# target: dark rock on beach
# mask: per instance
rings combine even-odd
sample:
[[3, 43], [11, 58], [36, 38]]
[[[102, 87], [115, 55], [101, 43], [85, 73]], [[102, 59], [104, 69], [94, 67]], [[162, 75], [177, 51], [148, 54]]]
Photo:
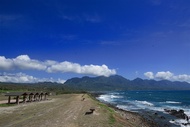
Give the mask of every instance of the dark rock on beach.
[[175, 110], [172, 110], [164, 109], [165, 112], [169, 113], [169, 114], [181, 119], [185, 119], [185, 120], [189, 121], [189, 117], [184, 113], [184, 110], [177, 110], [179, 111]]

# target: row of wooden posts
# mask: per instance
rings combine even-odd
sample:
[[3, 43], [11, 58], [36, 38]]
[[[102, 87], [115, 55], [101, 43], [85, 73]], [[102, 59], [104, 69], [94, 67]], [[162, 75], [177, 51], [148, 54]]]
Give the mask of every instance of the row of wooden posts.
[[23, 101], [22, 99], [22, 103], [30, 102], [37, 101], [46, 100], [48, 95], [48, 93], [46, 92], [19, 92], [15, 93], [8, 93], [4, 96], [8, 96], [8, 104], [12, 103], [11, 102], [11, 97], [17, 98], [16, 99], [16, 104], [19, 104], [20, 102], [20, 97], [22, 97]]

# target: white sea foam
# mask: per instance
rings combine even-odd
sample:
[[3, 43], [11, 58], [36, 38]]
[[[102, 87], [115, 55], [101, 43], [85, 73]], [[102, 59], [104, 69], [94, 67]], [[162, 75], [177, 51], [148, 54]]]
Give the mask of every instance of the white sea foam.
[[183, 119], [177, 119], [175, 120], [170, 120], [169, 122], [173, 124], [178, 125], [182, 127], [190, 127], [190, 125], [185, 125], [187, 126], [183, 125], [183, 123], [187, 123], [187, 121]]
[[115, 107], [119, 107], [117, 108], [125, 110], [128, 111], [129, 111], [138, 112], [134, 110], [140, 110], [141, 108], [136, 107], [128, 105], [118, 105]]
[[181, 104], [181, 102], [171, 101], [166, 101], [166, 103], [173, 104]]
[[152, 106], [154, 106], [154, 104], [147, 101], [140, 101], [136, 100], [135, 102], [145, 105]]
[[123, 98], [123, 96], [121, 96], [111, 95], [111, 98], [114, 98], [112, 99], [117, 98]]
[[162, 107], [150, 107], [150, 110], [162, 112], [164, 113], [164, 108]]
[[105, 102], [110, 102], [115, 101], [112, 99], [116, 99], [123, 98], [123, 96], [113, 95], [101, 95], [97, 98], [100, 100], [107, 101]]
[[101, 96], [97, 98], [99, 99], [107, 102], [111, 102], [111, 98], [110, 95], [100, 95]]

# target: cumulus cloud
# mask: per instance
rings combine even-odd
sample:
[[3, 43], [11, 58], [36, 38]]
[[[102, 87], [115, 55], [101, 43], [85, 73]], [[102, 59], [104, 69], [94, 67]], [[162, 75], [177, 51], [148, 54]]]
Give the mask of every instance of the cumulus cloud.
[[106, 65], [98, 66], [100, 65], [86, 65], [82, 66], [79, 64], [66, 61], [64, 62], [58, 63], [49, 67], [48, 67], [47, 71], [51, 73], [52, 72], [61, 72], [63, 73], [68, 72], [72, 72], [80, 74], [89, 74], [98, 76], [102, 75], [104, 76], [108, 76], [116, 74], [116, 71], [114, 69], [110, 70]]
[[82, 74], [87, 74], [99, 76], [108, 76], [116, 74], [116, 70], [114, 69], [109, 69], [108, 66], [104, 65], [104, 64], [100, 66], [101, 65], [92, 65], [94, 64], [88, 65], [83, 65], [83, 66], [77, 63], [67, 62], [69, 61], [59, 62], [51, 60], [41, 61], [33, 59], [32, 59], [27, 55], [20, 55], [15, 58], [11, 59], [8, 59], [3, 56], [0, 56], [0, 70], [15, 70], [13, 69], [22, 70], [38, 70], [45, 71], [49, 73], [57, 73], [59, 72], [64, 73], [68, 72]]
[[0, 74], [0, 82], [6, 82], [21, 83], [30, 83], [45, 82], [52, 82], [63, 83], [67, 80], [59, 79], [56, 80], [52, 78], [41, 78], [43, 79], [38, 78], [28, 75], [25, 74], [20, 72], [20, 73], [11, 74], [13, 73], [7, 73], [3, 72], [5, 73]]
[[178, 81], [182, 81], [189, 82], [190, 84], [190, 75], [184, 74], [179, 75], [175, 75], [171, 72], [169, 71], [165, 71], [167, 72], [161, 71], [163, 72], [157, 72], [154, 76], [154, 73], [152, 72], [148, 72], [144, 73], [145, 76], [150, 79], [159, 79], [163, 80]]
[[8, 73], [4, 73], [0, 75], [0, 82], [7, 82], [22, 83], [28, 83], [37, 82], [37, 78], [36, 78], [32, 76], [27, 75], [23, 73], [18, 73], [14, 74]]
[[173, 77], [173, 73], [172, 73], [168, 71], [166, 72], [156, 72], [158, 73], [154, 76], [159, 79], [169, 80]]
[[13, 61], [11, 59], [7, 59], [3, 56], [0, 56], [0, 70], [9, 70], [13, 68]]
[[173, 76], [173, 79], [179, 81], [185, 81], [190, 83], [190, 75], [184, 74], [181, 75]]
[[29, 59], [31, 58], [27, 55], [21, 55], [19, 56], [14, 59], [13, 60], [15, 66], [21, 69], [28, 69], [41, 70], [45, 70], [47, 66], [46, 66], [44, 62], [41, 62], [37, 60]]
[[147, 72], [143, 74], [150, 79], [154, 79], [154, 75], [153, 72]]

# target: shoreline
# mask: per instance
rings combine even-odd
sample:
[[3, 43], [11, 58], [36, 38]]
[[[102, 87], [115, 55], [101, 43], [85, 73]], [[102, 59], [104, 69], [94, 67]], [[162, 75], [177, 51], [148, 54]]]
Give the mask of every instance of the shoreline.
[[101, 101], [96, 98], [103, 94], [103, 92], [100, 93], [89, 93], [92, 98], [93, 96], [93, 100], [94, 98], [95, 100], [104, 104], [110, 108], [115, 109], [113, 110], [121, 116], [121, 117], [127, 121], [131, 120], [134, 121], [137, 119], [139, 119], [145, 127], [160, 127], [158, 123], [152, 120], [148, 119], [144, 117], [139, 113], [135, 112], [127, 111], [123, 109], [121, 109], [112, 104], [104, 102]]
[[117, 105], [116, 104], [112, 104], [108, 102], [99, 100], [98, 97], [107, 93], [108, 92], [93, 92], [89, 94], [98, 101], [105, 104], [109, 107], [115, 110], [115, 111], [120, 113], [121, 117], [122, 117], [127, 120], [128, 120], [128, 117], [125, 117], [130, 115], [128, 114], [131, 114], [135, 116], [138, 116], [142, 121], [146, 123], [147, 126], [154, 127], [182, 127], [180, 126], [189, 127], [190, 125], [190, 123], [189, 122], [184, 120], [184, 122], [178, 123], [178, 121], [182, 120], [183, 122], [183, 119], [178, 118], [168, 113], [166, 113], [159, 111], [148, 111], [144, 109], [143, 109], [139, 112], [133, 112], [129, 110], [127, 110], [117, 107]]

